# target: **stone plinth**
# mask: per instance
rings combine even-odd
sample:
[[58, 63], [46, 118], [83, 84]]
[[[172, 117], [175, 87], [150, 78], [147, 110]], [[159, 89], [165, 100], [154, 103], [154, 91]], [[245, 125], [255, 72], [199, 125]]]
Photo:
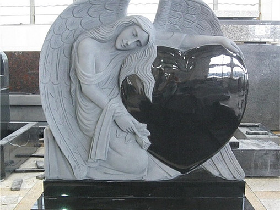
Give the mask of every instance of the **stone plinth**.
[[239, 149], [233, 149], [234, 153], [245, 173], [247, 177], [254, 176], [256, 177], [261, 176], [280, 176], [280, 164], [279, 160], [280, 154], [280, 146], [273, 141], [265, 140], [253, 140], [248, 139], [244, 140], [239, 140]]
[[237, 139], [243, 140], [247, 139], [250, 140], [256, 140], [271, 141], [277, 144], [278, 145], [280, 145], [280, 137], [279, 137], [269, 130], [266, 127], [259, 123], [241, 123], [236, 131], [234, 135]]
[[44, 122], [46, 121], [44, 113], [42, 108], [40, 95], [12, 94], [10, 94], [10, 115], [11, 121], [28, 122]]
[[94, 210], [100, 209], [104, 210], [106, 209], [139, 210], [147, 209], [154, 210], [178, 209], [183, 210], [188, 209], [205, 210], [203, 209], [214, 210], [223, 210], [231, 206], [231, 210], [242, 210], [244, 207], [244, 193], [245, 185], [244, 181], [228, 181], [213, 177], [208, 174], [196, 173], [192, 175], [177, 179], [168, 181], [151, 182], [139, 181], [65, 181], [49, 180], [44, 182], [44, 193], [32, 209], [36, 210], [41, 209], [89, 209]]
[[8, 135], [0, 141], [0, 151], [1, 159], [0, 157], [1, 175], [0, 179], [2, 179], [8, 176], [30, 157], [34, 153], [35, 153], [39, 146], [39, 132], [38, 128], [37, 123], [8, 123]]

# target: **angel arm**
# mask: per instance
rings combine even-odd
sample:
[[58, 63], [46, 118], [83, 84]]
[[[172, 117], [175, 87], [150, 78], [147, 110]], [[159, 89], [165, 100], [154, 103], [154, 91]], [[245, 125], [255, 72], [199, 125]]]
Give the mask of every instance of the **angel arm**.
[[159, 46], [164, 46], [176, 48], [182, 50], [187, 50], [205, 45], [221, 45], [228, 49], [229, 50], [235, 53], [242, 54], [238, 46], [231, 40], [225, 37], [221, 36], [198, 35], [189, 35], [181, 33], [175, 32], [157, 32], [156, 35], [156, 44]]
[[[117, 125], [124, 131], [133, 133], [137, 130], [134, 123], [133, 118], [127, 111], [122, 103], [121, 99], [118, 100], [118, 98], [110, 100], [95, 84], [87, 82], [86, 83], [80, 82], [83, 94], [87, 96], [89, 99], [103, 110], [105, 110], [109, 107], [114, 107], [114, 119]], [[82, 71], [84, 75], [88, 75], [90, 77], [98, 72], [96, 68], [96, 64], [95, 60], [96, 54], [95, 54], [98, 50], [96, 48], [95, 41], [89, 38], [86, 38], [80, 42], [77, 50], [79, 66], [79, 70]], [[111, 106], [111, 102], [115, 104], [115, 106]]]

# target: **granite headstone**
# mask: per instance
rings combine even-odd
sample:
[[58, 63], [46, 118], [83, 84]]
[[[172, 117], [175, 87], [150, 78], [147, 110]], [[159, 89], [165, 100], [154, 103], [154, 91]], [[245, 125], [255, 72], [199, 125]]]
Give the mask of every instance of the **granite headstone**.
[[[58, 199], [64, 197], [56, 208], [60, 208], [70, 200], [70, 206], [75, 206], [73, 201], [86, 199], [85, 209], [93, 204], [95, 208], [118, 208], [121, 203], [145, 203], [156, 200], [156, 205], [150, 204], [151, 209], [163, 209], [160, 200], [170, 196], [178, 184], [183, 186], [184, 194], [174, 194], [176, 198], [165, 202], [171, 208], [180, 199], [178, 208], [195, 205], [199, 209], [204, 209], [209, 200], [213, 201], [211, 209], [223, 209], [229, 202], [237, 209], [243, 209], [244, 193], [243, 172], [230, 149], [227, 143], [242, 118], [245, 107], [248, 87], [246, 70], [242, 58], [242, 53], [235, 43], [222, 35], [217, 18], [209, 7], [202, 0], [161, 0], [154, 23], [141, 16], [126, 16], [126, 10], [129, 0], [107, 1], [88, 0], [75, 2], [62, 12], [51, 27], [41, 51], [40, 66], [40, 88], [43, 106], [49, 126], [45, 131], [46, 161], [45, 201], [51, 206], [53, 198]], [[188, 174], [201, 164], [213, 175], [205, 171], [206, 177], [195, 171], [194, 181]], [[121, 202], [108, 202], [101, 193], [113, 192], [109, 200]], [[228, 188], [224, 192], [213, 186], [217, 184], [223, 188], [231, 184], [236, 188]], [[54, 194], [62, 185], [70, 191], [64, 193]], [[141, 188], [147, 188], [152, 194], [140, 195]], [[74, 192], [85, 191], [87, 197], [76, 195]], [[214, 191], [218, 194], [202, 193], [211, 184], [209, 193]], [[182, 195], [192, 195], [189, 199], [180, 200]], [[153, 186], [157, 186], [159, 194], [152, 192]], [[88, 200], [88, 188], [94, 188]], [[128, 186], [129, 196], [122, 194]], [[165, 46], [164, 50], [159, 47], [157, 56], [157, 46]], [[233, 180], [223, 180], [212, 175]], [[221, 201], [219, 192], [225, 196]], [[201, 197], [206, 200], [200, 202]]]

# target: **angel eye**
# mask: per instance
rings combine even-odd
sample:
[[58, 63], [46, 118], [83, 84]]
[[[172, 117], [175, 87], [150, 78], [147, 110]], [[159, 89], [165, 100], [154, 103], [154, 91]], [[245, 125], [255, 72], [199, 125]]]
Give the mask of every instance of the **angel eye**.
[[132, 34], [135, 38], [136, 36], [137, 38], [138, 34], [135, 28], [134, 28], [132, 32]]
[[139, 40], [136, 42], [138, 47], [142, 47], [142, 44]]

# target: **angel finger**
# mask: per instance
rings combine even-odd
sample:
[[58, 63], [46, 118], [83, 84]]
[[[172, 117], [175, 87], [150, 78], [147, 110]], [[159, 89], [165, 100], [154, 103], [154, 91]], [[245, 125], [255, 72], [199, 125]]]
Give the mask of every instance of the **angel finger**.
[[133, 129], [130, 127], [129, 126], [126, 130], [126, 132], [133, 133]]

